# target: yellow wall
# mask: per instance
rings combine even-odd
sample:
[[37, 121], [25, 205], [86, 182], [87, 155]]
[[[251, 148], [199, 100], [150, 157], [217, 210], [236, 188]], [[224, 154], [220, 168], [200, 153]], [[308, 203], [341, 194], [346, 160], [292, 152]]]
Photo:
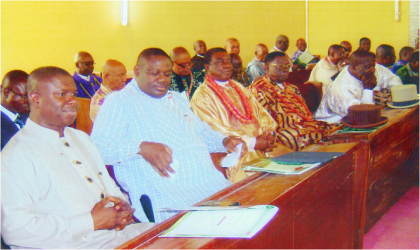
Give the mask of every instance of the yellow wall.
[[[95, 71], [100, 71], [101, 64], [107, 59], [112, 58], [122, 61], [130, 71], [133, 67], [140, 51], [148, 47], [160, 47], [169, 53], [171, 49], [177, 46], [184, 46], [194, 55], [192, 45], [195, 40], [202, 39], [206, 42], [208, 48], [224, 45], [225, 40], [230, 37], [236, 37], [241, 43], [241, 55], [245, 65], [253, 58], [255, 45], [262, 42], [272, 49], [278, 34], [288, 34], [292, 42], [305, 35], [305, 19], [293, 20], [294, 13], [305, 13], [305, 2], [173, 2], [135, 1], [129, 2], [129, 26], [122, 26], [120, 20], [120, 1], [78, 2], [28, 2], [1, 2], [1, 19], [2, 36], [1, 45], [2, 77], [10, 70], [18, 68], [29, 72], [40, 66], [53, 65], [62, 67], [70, 72], [74, 71], [73, 57], [77, 51], [86, 50], [92, 54], [96, 63]], [[292, 50], [296, 49], [293, 45]]]
[[[230, 37], [237, 37], [241, 43], [241, 55], [245, 66], [254, 56], [254, 48], [257, 43], [265, 43], [271, 50], [278, 34], [289, 35], [290, 45], [288, 52], [292, 54], [296, 49], [295, 42], [299, 37], [305, 37], [305, 1], [235, 2], [177, 2], [129, 1], [129, 26], [122, 26], [120, 20], [120, 1], [5, 1], [1, 1], [1, 76], [13, 69], [22, 69], [28, 72], [40, 66], [53, 65], [61, 67], [72, 73], [74, 69], [73, 57], [77, 51], [85, 50], [91, 53], [97, 63], [94, 71], [100, 71], [101, 65], [107, 59], [112, 58], [122, 61], [131, 71], [140, 51], [148, 47], [159, 47], [168, 52], [176, 46], [185, 46], [193, 56], [192, 43], [199, 38], [205, 40], [208, 47], [223, 46], [226, 39]], [[351, 1], [309, 1], [309, 41], [310, 51], [314, 54], [326, 55], [329, 45], [346, 39], [352, 43], [353, 47], [357, 47], [359, 39], [365, 35], [371, 38], [373, 51], [381, 42], [393, 45], [398, 53], [400, 48], [409, 44], [408, 35], [409, 2], [405, 1], [400, 2], [402, 16], [399, 22], [394, 21], [394, 1], [355, 2]]]
[[360, 38], [364, 37], [368, 37], [372, 40], [371, 51], [375, 53], [377, 47], [381, 44], [387, 44], [392, 45], [395, 49], [397, 58], [400, 49], [405, 46], [409, 46], [409, 1], [400, 1], [400, 21], [395, 21], [395, 1], [309, 1], [309, 41], [311, 53], [325, 55], [326, 57], [329, 45], [336, 43], [338, 44], [343, 40], [347, 40], [353, 45], [353, 52], [358, 46]]

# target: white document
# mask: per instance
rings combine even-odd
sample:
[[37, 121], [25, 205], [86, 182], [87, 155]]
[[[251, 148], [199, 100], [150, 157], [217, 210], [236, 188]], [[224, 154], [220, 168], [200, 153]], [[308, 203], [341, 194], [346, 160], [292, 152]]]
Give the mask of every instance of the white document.
[[238, 152], [234, 152], [227, 154], [227, 156], [222, 160], [221, 165], [223, 167], [231, 167], [235, 166], [239, 159], [242, 151], [242, 147], [243, 147], [242, 143], [241, 143], [236, 146], [238, 150]]
[[271, 220], [278, 211], [278, 207], [269, 205], [261, 205], [244, 209], [201, 211], [191, 211], [186, 214], [171, 227], [159, 237], [214, 237], [237, 238], [251, 238]]
[[170, 176], [169, 180], [172, 181], [176, 180], [177, 178], [177, 172], [179, 168], [179, 161], [174, 159], [172, 163], [170, 164], [171, 168], [176, 172], [174, 173], [172, 173], [168, 171], [167, 172]]

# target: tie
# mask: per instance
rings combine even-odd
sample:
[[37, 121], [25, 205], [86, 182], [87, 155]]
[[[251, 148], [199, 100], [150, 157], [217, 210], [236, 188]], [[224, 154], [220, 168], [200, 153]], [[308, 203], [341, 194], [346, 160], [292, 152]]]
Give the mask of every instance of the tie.
[[24, 127], [25, 123], [21, 116], [20, 115], [19, 113], [14, 121], [14, 123], [16, 123], [20, 128], [21, 129]]

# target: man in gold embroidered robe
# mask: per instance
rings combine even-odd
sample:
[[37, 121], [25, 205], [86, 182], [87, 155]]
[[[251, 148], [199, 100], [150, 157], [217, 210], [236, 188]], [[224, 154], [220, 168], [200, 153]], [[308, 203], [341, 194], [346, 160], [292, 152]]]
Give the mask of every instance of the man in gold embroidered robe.
[[275, 119], [278, 124], [276, 131], [276, 140], [280, 143], [294, 150], [300, 150], [312, 144], [321, 143], [328, 140], [327, 136], [331, 127], [328, 123], [314, 120], [306, 104], [297, 87], [284, 81], [288, 78], [290, 64], [288, 58], [283, 52], [273, 52], [266, 55], [265, 64], [266, 75], [262, 78], [254, 82], [249, 88], [253, 95], [259, 102], [271, 115]]
[[[191, 101], [191, 108], [202, 120], [207, 122], [213, 129], [218, 131], [227, 136], [237, 136], [241, 138], [246, 142], [248, 149], [248, 153], [243, 156], [235, 166], [226, 169], [226, 177], [231, 181], [235, 183], [253, 174], [242, 170], [242, 163], [255, 159], [268, 156], [276, 156], [287, 153], [292, 151], [285, 146], [276, 144], [271, 132], [275, 131], [277, 124], [264, 108], [257, 101], [248, 90], [243, 87], [240, 83], [230, 80], [233, 69], [230, 56], [224, 48], [214, 48], [207, 51], [205, 58], [205, 68], [207, 72], [206, 80], [196, 91]], [[247, 120], [252, 113], [252, 118]]]

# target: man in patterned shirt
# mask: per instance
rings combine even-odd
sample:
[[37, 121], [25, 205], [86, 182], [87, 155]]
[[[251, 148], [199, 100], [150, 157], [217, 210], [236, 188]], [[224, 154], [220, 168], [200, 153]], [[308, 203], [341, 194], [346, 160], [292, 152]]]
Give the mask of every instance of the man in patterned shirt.
[[92, 98], [90, 105], [90, 116], [93, 123], [99, 111], [101, 106], [105, 100], [105, 97], [112, 92], [120, 90], [125, 87], [126, 81], [126, 69], [124, 65], [120, 62], [116, 60], [110, 59], [104, 63], [102, 69], [103, 79], [103, 83], [100, 88], [95, 94]]
[[189, 53], [185, 48], [181, 47], [176, 47], [170, 52], [172, 63], [172, 69], [170, 90], [175, 91], [181, 93], [188, 99], [190, 99], [199, 85], [199, 84], [192, 73], [191, 69], [192, 67], [191, 57]]
[[160, 222], [175, 214], [175, 211], [162, 211], [161, 208], [171, 208], [188, 207], [229, 186], [230, 182], [214, 167], [209, 152], [217, 152], [236, 151], [236, 144], [243, 143], [239, 138], [227, 137], [213, 130], [191, 111], [188, 101], [180, 93], [168, 91], [170, 84], [172, 63], [169, 56], [162, 50], [157, 48], [149, 48], [140, 53], [134, 71], [135, 76], [124, 89], [110, 94], [97, 117], [92, 132], [92, 138], [99, 150], [106, 164], [113, 165], [116, 178], [121, 186], [128, 192], [132, 203], [132, 207], [136, 208], [134, 215], [143, 222], [148, 221], [139, 199], [144, 193], [150, 197], [156, 222]]
[[92, 74], [94, 69], [94, 65], [95, 63], [93, 58], [88, 52], [80, 51], [75, 56], [75, 62], [76, 70], [73, 76], [75, 82], [78, 90], [77, 97], [87, 98], [91, 98], [100, 87], [102, 80], [101, 78]]
[[285, 82], [288, 77], [290, 65], [288, 58], [283, 52], [271, 52], [266, 57], [265, 61], [266, 75], [262, 78], [254, 82], [249, 88], [253, 95], [258, 101], [270, 114], [276, 121], [278, 125], [277, 129], [275, 130], [277, 141], [282, 144], [294, 150], [300, 150], [312, 144], [326, 141], [330, 127], [327, 123], [314, 120], [306, 104], [297, 87], [289, 83]]
[[191, 61], [193, 65], [192, 67], [192, 71], [193, 73], [198, 72], [200, 72], [204, 70], [204, 54], [206, 53], [207, 49], [206, 44], [205, 42], [201, 40], [198, 40], [194, 42], [194, 50], [196, 53], [197, 54], [193, 57], [192, 57]]
[[242, 65], [242, 61], [241, 57], [237, 54], [230, 54], [232, 61], [233, 71], [231, 79], [232, 79], [240, 83], [245, 87], [248, 87], [251, 83], [250, 78], [248, 74]]

